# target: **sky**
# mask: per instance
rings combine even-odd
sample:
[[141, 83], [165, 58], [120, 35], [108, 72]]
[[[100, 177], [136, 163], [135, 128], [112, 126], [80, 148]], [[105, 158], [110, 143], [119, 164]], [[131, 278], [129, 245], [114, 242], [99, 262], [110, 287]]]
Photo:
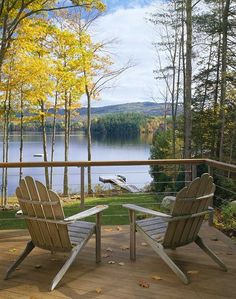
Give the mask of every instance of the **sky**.
[[161, 5], [161, 0], [106, 0], [107, 12], [97, 20], [95, 25], [92, 29], [92, 35], [96, 41], [104, 41], [116, 38], [117, 42], [108, 49], [113, 54], [114, 67], [117, 68], [124, 66], [130, 60], [135, 66], [129, 69], [124, 73], [113, 83], [113, 87], [105, 90], [101, 93], [99, 101], [93, 101], [92, 107], [94, 107], [134, 102], [153, 101], [154, 96], [158, 102], [162, 102], [161, 97], [159, 93], [160, 87], [157, 86], [157, 82], [154, 78], [153, 72], [156, 62], [156, 56], [152, 43], [157, 38], [157, 34], [151, 23], [147, 21], [148, 15]]

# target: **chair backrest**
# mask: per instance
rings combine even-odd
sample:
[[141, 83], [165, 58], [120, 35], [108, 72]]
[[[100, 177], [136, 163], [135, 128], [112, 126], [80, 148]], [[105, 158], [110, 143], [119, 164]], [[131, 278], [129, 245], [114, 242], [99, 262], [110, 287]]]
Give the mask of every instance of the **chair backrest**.
[[199, 231], [205, 215], [191, 216], [195, 214], [207, 211], [213, 197], [215, 189], [215, 184], [213, 183], [213, 179], [208, 173], [204, 173], [200, 178], [198, 177], [192, 181], [189, 185], [180, 190], [177, 194], [175, 203], [173, 207], [172, 214], [173, 217], [182, 216], [188, 216], [173, 221], [168, 223], [168, 225], [163, 244], [164, 247], [169, 248], [174, 248], [188, 244], [195, 240]]
[[35, 246], [53, 251], [70, 251], [72, 247], [69, 237], [67, 226], [62, 220], [64, 219], [64, 213], [60, 201], [60, 199], [56, 193], [47, 189], [41, 182], [35, 181], [32, 177], [28, 176], [21, 180], [19, 186], [16, 190], [16, 194], [30, 233], [33, 242]]

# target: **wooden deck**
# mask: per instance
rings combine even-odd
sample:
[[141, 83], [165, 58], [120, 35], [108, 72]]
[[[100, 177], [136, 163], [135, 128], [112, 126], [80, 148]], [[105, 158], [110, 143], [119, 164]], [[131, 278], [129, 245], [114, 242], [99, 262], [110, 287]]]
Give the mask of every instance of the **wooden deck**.
[[[200, 235], [206, 240], [208, 245], [219, 255], [229, 268], [227, 273], [223, 272], [198, 247], [193, 244], [168, 252], [185, 272], [190, 271], [191, 283], [185, 286], [154, 252], [149, 246], [145, 246], [144, 242], [139, 234], [137, 234], [137, 261], [133, 263], [129, 261], [129, 252], [127, 248], [129, 244], [129, 226], [113, 227], [103, 227], [102, 238], [103, 257], [100, 266], [95, 263], [95, 241], [93, 237], [59, 284], [55, 291], [48, 293], [49, 283], [62, 265], [65, 260], [64, 254], [52, 254], [36, 248], [7, 282], [2, 279], [7, 268], [23, 249], [29, 237], [26, 230], [0, 231], [0, 298], [29, 298], [33, 299], [62, 298], [83, 298], [88, 299], [101, 298], [159, 298], [172, 299], [176, 298], [203, 299], [213, 299], [236, 298], [236, 247], [233, 242], [215, 229], [204, 225]], [[149, 288], [139, 287], [139, 281], [143, 281], [149, 284]], [[159, 276], [162, 280], [154, 280], [151, 276]], [[115, 264], [109, 264], [108, 261], [115, 261]], [[112, 252], [105, 250], [111, 248]], [[110, 257], [104, 256], [110, 253]], [[119, 266], [120, 262], [125, 264]]]

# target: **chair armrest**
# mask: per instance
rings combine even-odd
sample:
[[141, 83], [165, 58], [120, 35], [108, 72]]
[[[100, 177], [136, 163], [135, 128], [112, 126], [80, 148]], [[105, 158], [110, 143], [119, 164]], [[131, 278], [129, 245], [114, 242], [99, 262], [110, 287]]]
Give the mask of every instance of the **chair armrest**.
[[74, 221], [88, 217], [99, 213], [108, 208], [108, 205], [98, 205], [98, 206], [91, 208], [87, 210], [71, 216], [64, 219], [65, 222], [70, 221]]
[[131, 204], [126, 204], [122, 205], [123, 207], [128, 209], [131, 210], [139, 212], [146, 214], [150, 214], [151, 215], [160, 217], [168, 219], [171, 219], [172, 217], [172, 216], [160, 212], [145, 208], [135, 205]]

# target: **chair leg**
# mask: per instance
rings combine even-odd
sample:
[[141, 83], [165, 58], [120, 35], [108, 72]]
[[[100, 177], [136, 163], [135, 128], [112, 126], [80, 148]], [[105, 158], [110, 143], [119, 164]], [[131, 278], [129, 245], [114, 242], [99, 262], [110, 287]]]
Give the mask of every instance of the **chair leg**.
[[130, 258], [133, 262], [134, 261], [136, 260], [136, 220], [135, 211], [131, 210], [129, 210], [130, 224]]
[[183, 283], [188, 284], [189, 284], [189, 280], [187, 277], [181, 270], [170, 258], [165, 252], [163, 246], [160, 244], [154, 241], [150, 238], [140, 229], [139, 231], [147, 242], [153, 249], [161, 258], [171, 269], [182, 281]]
[[182, 281], [183, 283], [188, 284], [189, 284], [189, 279], [187, 277], [181, 270], [171, 259], [168, 255], [167, 255], [162, 246], [160, 248], [158, 243], [158, 246], [155, 246], [155, 248], [152, 246], [155, 251], [161, 258], [171, 269]]
[[80, 252], [81, 250], [84, 246], [86, 242], [83, 242], [72, 249], [71, 253], [68, 258], [64, 265], [63, 266], [54, 278], [51, 285], [49, 289], [50, 291], [54, 290], [54, 289], [63, 277], [66, 272], [69, 268]]
[[212, 258], [212, 260], [216, 262], [224, 271], [227, 271], [227, 267], [226, 266], [221, 259], [219, 259], [211, 249], [205, 244], [204, 243], [202, 239], [201, 239], [198, 235], [195, 241], [195, 242], [208, 256]]
[[101, 217], [99, 212], [96, 217], [96, 227], [95, 231], [96, 235], [96, 262], [99, 263], [101, 262]]
[[35, 246], [32, 241], [29, 241], [26, 246], [26, 247], [22, 253], [17, 259], [14, 263], [8, 270], [6, 274], [4, 279], [7, 280], [12, 272], [16, 269], [27, 256], [34, 248]]

